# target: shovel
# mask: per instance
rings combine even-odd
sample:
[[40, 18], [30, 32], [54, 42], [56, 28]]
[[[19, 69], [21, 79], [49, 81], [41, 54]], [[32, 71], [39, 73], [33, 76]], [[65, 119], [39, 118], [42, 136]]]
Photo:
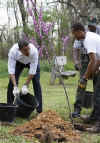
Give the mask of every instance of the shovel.
[[[16, 99], [18, 95], [19, 97], [19, 94], [16, 95], [15, 93], [14, 98], [13, 104], [16, 105]], [[18, 105], [17, 104], [17, 106], [18, 106]]]

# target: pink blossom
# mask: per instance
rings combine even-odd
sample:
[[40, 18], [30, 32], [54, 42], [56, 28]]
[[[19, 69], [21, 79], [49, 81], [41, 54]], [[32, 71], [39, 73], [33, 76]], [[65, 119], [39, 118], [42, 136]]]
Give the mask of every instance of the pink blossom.
[[[31, 17], [32, 17], [34, 29], [36, 33], [37, 33], [40, 40], [43, 41], [44, 41], [44, 37], [45, 37], [46, 41], [47, 39], [49, 44], [49, 40], [48, 35], [52, 28], [53, 24], [51, 23], [47, 23], [43, 21], [43, 15], [42, 6], [39, 11], [36, 7], [36, 5], [34, 1], [35, 0], [26, 0], [27, 4], [30, 6], [29, 4], [31, 3], [32, 8], [29, 8], [28, 6], [28, 12]], [[40, 48], [39, 49], [40, 56], [43, 56], [43, 49], [45, 49], [46, 56], [49, 57], [49, 55], [46, 47], [48, 47], [44, 45], [47, 43], [43, 42], [42, 43], [42, 44]], [[35, 38], [34, 38], [30, 41], [35, 45], [37, 46], [35, 47], [39, 47], [38, 43], [37, 43]]]

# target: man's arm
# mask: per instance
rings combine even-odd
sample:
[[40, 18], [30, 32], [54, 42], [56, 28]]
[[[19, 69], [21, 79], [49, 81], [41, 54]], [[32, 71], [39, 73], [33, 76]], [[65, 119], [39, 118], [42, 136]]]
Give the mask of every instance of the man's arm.
[[24, 85], [23, 85], [21, 90], [22, 94], [26, 95], [28, 92], [28, 86], [34, 75], [29, 74], [29, 76], [28, 76], [26, 81]]
[[12, 50], [9, 52], [8, 59], [8, 69], [9, 75], [14, 87], [13, 90], [13, 94], [14, 96], [19, 95], [19, 90], [16, 83], [15, 74], [15, 68], [16, 64], [15, 55], [13, 51]]
[[17, 86], [15, 76], [14, 74], [10, 74], [10, 78], [14, 86]]
[[34, 76], [34, 75], [29, 74], [25, 83], [25, 85], [27, 85], [28, 86], [30, 82]]
[[89, 53], [89, 58], [90, 60], [86, 71], [84, 75], [84, 78], [87, 79], [89, 79], [92, 75], [93, 77], [93, 73], [94, 74], [96, 70], [97, 62], [95, 53]]
[[16, 61], [14, 57], [15, 56], [13, 52], [11, 51], [10, 50], [8, 57], [8, 72], [11, 80], [14, 86], [18, 86], [16, 84], [15, 74], [15, 71]]
[[28, 86], [30, 82], [36, 73], [38, 62], [38, 53], [37, 49], [35, 49], [34, 54], [32, 60], [32, 62], [30, 64], [29, 74], [25, 83], [25, 85], [27, 85]]

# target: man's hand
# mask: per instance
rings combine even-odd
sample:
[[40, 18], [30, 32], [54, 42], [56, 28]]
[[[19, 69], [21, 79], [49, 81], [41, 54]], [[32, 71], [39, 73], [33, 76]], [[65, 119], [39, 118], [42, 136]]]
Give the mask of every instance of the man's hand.
[[22, 89], [21, 90], [22, 94], [25, 95], [28, 93], [28, 89], [27, 85], [23, 85]]
[[85, 89], [87, 84], [87, 80], [85, 78], [81, 78], [78, 84], [79, 87]]
[[19, 95], [19, 90], [17, 86], [14, 86], [13, 92], [14, 96]]
[[29, 74], [25, 83], [25, 85], [27, 85], [28, 86], [30, 82], [34, 76], [34, 75]]
[[75, 64], [74, 66], [75, 70], [79, 71], [80, 69], [80, 68], [79, 64]]

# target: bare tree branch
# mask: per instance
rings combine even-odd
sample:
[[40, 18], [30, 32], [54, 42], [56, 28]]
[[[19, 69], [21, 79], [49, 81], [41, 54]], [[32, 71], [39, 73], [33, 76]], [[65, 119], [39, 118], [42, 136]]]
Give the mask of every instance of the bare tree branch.
[[58, 0], [56, 1], [46, 3], [48, 4], [57, 3], [61, 3], [66, 4], [70, 6], [74, 9], [76, 13], [78, 13], [77, 10], [74, 5], [68, 2]]
[[77, 9], [72, 3], [59, 0], [51, 2], [47, 3], [49, 4], [56, 3], [61, 3], [66, 4], [74, 9], [75, 13], [81, 17], [87, 18], [87, 16], [83, 15], [80, 14]]

